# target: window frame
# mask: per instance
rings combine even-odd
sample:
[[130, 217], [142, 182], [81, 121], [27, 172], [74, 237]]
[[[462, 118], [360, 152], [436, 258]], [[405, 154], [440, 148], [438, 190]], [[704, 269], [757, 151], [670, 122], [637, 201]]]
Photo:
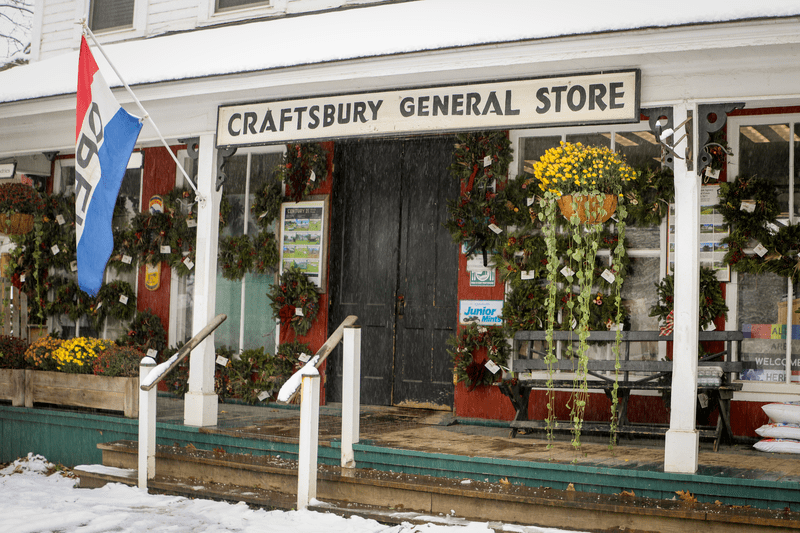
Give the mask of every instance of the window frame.
[[[148, 2], [144, 0], [132, 0], [134, 4], [131, 26], [123, 26], [95, 31], [93, 28], [92, 31], [97, 39], [101, 44], [139, 37], [143, 37], [145, 33], [147, 21], [147, 12]], [[76, 3], [77, 8], [76, 19], [89, 21], [92, 7], [92, 0], [84, 0]], [[80, 42], [81, 30], [80, 25], [75, 25], [76, 42]]]

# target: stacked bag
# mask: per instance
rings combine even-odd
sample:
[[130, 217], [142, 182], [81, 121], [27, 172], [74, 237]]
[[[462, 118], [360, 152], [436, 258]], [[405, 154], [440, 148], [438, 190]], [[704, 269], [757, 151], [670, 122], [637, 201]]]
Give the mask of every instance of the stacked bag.
[[771, 403], [761, 407], [772, 423], [759, 427], [756, 432], [762, 439], [753, 446], [758, 450], [766, 452], [781, 453], [800, 453], [800, 402]]

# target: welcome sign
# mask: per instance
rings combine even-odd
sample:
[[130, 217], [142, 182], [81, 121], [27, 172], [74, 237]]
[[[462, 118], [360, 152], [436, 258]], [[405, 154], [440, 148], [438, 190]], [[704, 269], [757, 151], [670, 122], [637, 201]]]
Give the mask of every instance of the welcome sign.
[[637, 69], [601, 73], [421, 88], [220, 106], [218, 110], [217, 147], [227, 147], [317, 140], [361, 136], [380, 136], [416, 133], [447, 132], [481, 129], [519, 128], [574, 124], [593, 124], [639, 122], [640, 73]]

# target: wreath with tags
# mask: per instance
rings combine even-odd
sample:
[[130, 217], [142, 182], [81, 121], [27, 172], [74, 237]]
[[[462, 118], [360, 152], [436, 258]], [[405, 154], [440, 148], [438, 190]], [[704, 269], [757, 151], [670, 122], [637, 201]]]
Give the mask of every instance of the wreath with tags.
[[507, 179], [508, 169], [512, 159], [513, 150], [505, 131], [459, 133], [453, 156], [454, 160], [449, 169], [452, 176], [460, 181], [460, 195], [458, 199], [448, 201], [448, 219], [444, 224], [456, 243], [466, 243], [468, 255], [478, 252], [486, 253], [497, 248], [503, 226], [507, 224], [507, 206], [504, 198], [498, 191]]
[[[800, 280], [800, 225], [781, 225], [777, 220], [780, 210], [777, 200], [777, 190], [775, 184], [767, 178], [740, 176], [731, 183], [720, 183], [719, 204], [715, 207], [723, 216], [726, 223], [730, 225], [730, 234], [722, 241], [729, 246], [724, 260], [735, 271], [752, 274], [769, 272], [792, 279], [794, 283]], [[747, 253], [749, 248], [753, 248], [753, 253]]]
[[272, 284], [267, 294], [271, 301], [270, 305], [275, 316], [279, 317], [281, 325], [292, 328], [298, 336], [303, 336], [310, 330], [317, 316], [319, 309], [319, 296], [316, 285], [295, 265], [286, 268], [276, 284]]
[[94, 326], [98, 332], [100, 330], [105, 319], [110, 316], [115, 319], [127, 321], [132, 320], [136, 312], [136, 296], [133, 288], [129, 283], [119, 280], [102, 285], [94, 300], [91, 315]]
[[277, 170], [280, 178], [286, 187], [286, 197], [296, 202], [300, 201], [318, 187], [327, 177], [328, 170], [327, 159], [327, 151], [318, 143], [301, 143], [293, 144], [286, 144], [287, 149]]
[[[498, 369], [495, 374], [488, 368], [486, 363], [490, 361], [499, 367], [506, 364], [508, 355], [508, 347], [503, 329], [496, 327], [487, 327], [471, 324], [462, 328], [459, 334], [450, 338], [448, 343], [451, 347], [448, 351], [452, 358], [457, 382], [464, 382], [470, 391], [479, 386], [488, 386], [502, 378], [502, 370]], [[478, 360], [476, 352], [485, 347], [486, 355]]]
[[252, 237], [248, 235], [221, 237], [219, 243], [219, 261], [223, 276], [230, 280], [239, 280], [248, 272], [262, 274], [272, 272], [279, 260], [277, 241], [273, 232], [263, 230]]

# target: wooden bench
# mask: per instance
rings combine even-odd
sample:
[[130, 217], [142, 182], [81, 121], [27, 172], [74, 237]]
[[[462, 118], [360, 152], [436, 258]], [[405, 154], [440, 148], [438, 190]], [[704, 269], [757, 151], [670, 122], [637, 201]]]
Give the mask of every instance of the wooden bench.
[[[669, 391], [671, 386], [672, 361], [630, 360], [630, 344], [638, 342], [664, 342], [673, 340], [672, 335], [663, 336], [657, 331], [623, 331], [620, 349], [620, 365], [618, 386], [618, 433], [634, 436], [663, 436], [669, 427], [660, 425], [631, 423], [627, 417], [628, 402], [632, 390], [646, 390]], [[730, 403], [734, 392], [742, 388], [741, 383], [733, 383], [731, 374], [755, 367], [753, 362], [731, 362], [732, 343], [740, 343], [743, 337], [742, 333], [737, 331], [699, 332], [699, 341], [720, 341], [725, 343], [725, 350], [705, 356], [697, 363], [701, 368], [705, 366], [721, 367], [723, 374], [720, 385], [698, 385], [698, 392], [706, 395], [710, 401], [719, 403], [719, 415], [716, 428], [700, 428], [701, 437], [713, 439], [715, 452], [723, 435], [730, 441], [733, 437], [730, 425]], [[512, 439], [520, 431], [527, 433], [547, 427], [544, 420], [529, 420], [528, 407], [530, 394], [533, 389], [548, 389], [548, 379], [518, 379], [517, 381], [499, 383], [500, 389], [511, 401], [517, 413], [510, 424]], [[514, 337], [517, 358], [512, 363], [511, 371], [519, 373], [548, 370], [544, 352], [534, 348], [534, 341], [546, 341], [546, 331], [520, 331]], [[590, 359], [588, 363], [589, 389], [602, 390], [610, 397], [615, 381], [615, 360], [602, 360]], [[592, 331], [587, 340], [593, 343], [615, 343], [616, 331]], [[584, 422], [582, 431], [587, 433], [610, 432], [610, 423]], [[577, 364], [577, 359], [559, 359], [553, 365], [554, 370], [574, 372]], [[553, 340], [563, 342], [578, 342], [578, 334], [572, 331], [553, 331]], [[573, 389], [573, 377], [560, 377], [555, 373], [552, 387], [558, 389]], [[525, 341], [529, 341], [524, 356], [520, 358], [519, 345]]]

